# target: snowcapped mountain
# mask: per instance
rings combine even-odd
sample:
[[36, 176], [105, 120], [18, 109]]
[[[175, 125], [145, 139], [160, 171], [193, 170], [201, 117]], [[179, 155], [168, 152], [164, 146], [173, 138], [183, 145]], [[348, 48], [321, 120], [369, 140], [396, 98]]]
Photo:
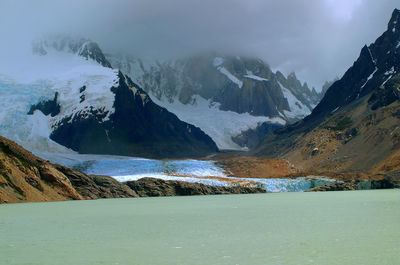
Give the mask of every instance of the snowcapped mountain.
[[[233, 56], [219, 56], [215, 54], [205, 54], [180, 60], [160, 62], [149, 62], [131, 56], [119, 55], [105, 55], [113, 66], [120, 69], [128, 75], [145, 90], [156, 103], [164, 107], [175, 114], [182, 120], [197, 126], [211, 136], [220, 149], [240, 149], [248, 147], [253, 147], [256, 143], [255, 139], [272, 129], [298, 120], [308, 115], [323, 96], [314, 90], [310, 90], [306, 83], [302, 84], [293, 73], [286, 77], [279, 71], [274, 73], [266, 63], [258, 59]], [[251, 140], [248, 135], [252, 135]]]
[[76, 39], [68, 36], [49, 36], [45, 39], [39, 40], [34, 42], [32, 49], [35, 54], [43, 55], [47, 55], [49, 51], [55, 51], [75, 54], [86, 59], [90, 59], [107, 68], [112, 68], [111, 65], [104, 55], [98, 44], [88, 39], [80, 38]]
[[13, 139], [32, 150], [49, 151], [67, 151], [62, 146], [83, 153], [116, 154], [123, 155], [157, 157], [178, 157], [203, 155], [217, 151], [216, 145], [206, 134], [196, 127], [181, 121], [173, 114], [155, 104], [145, 92], [118, 69], [113, 69], [97, 44], [89, 40], [54, 37], [33, 44], [33, 53], [25, 55], [21, 61], [16, 61], [11, 65], [1, 65], [0, 70], [0, 99], [5, 107], [0, 116], [0, 134]]

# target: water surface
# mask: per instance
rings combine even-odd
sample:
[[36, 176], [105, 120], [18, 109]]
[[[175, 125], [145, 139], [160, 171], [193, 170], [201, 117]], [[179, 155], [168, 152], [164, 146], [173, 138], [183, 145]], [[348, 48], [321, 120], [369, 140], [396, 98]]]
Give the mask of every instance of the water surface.
[[363, 191], [313, 193], [283, 193], [248, 195], [207, 196], [117, 199], [47, 203], [0, 205], [0, 264], [38, 264], [43, 265], [72, 264], [76, 265], [105, 264], [236, 264], [400, 264], [400, 190], [369, 190]]

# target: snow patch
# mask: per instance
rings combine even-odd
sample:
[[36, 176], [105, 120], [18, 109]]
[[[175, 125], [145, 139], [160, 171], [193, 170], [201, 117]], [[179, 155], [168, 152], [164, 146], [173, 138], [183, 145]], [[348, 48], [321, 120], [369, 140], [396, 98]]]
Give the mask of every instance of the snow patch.
[[374, 64], [375, 66], [376, 64], [376, 59], [374, 59], [374, 58], [371, 51], [369, 47], [367, 46], [368, 51], [371, 59]]
[[391, 75], [380, 85], [383, 86], [392, 78], [392, 75]]
[[336, 107], [335, 109], [331, 111], [331, 114], [335, 113], [339, 108], [340, 107]]
[[384, 75], [391, 75], [395, 73], [394, 65], [393, 67], [392, 65], [391, 69], [385, 72]]
[[367, 79], [365, 83], [361, 86], [360, 90], [362, 90], [368, 82], [374, 75], [378, 70], [378, 69], [376, 66], [375, 69]]
[[244, 77], [258, 81], [269, 81], [268, 79], [254, 75], [251, 71], [247, 71], [247, 73], [248, 74], [244, 75]]
[[[53, 81], [53, 89], [59, 93], [58, 101], [61, 106], [61, 113], [55, 117], [51, 119], [53, 124], [56, 124], [63, 119], [72, 115], [71, 120], [76, 114], [85, 115], [90, 115], [92, 110], [97, 110], [99, 114], [104, 114], [104, 117], [102, 121], [108, 120], [110, 115], [114, 112], [113, 103], [114, 105], [114, 95], [111, 91], [111, 87], [118, 87], [118, 70], [111, 69], [99, 66], [100, 65], [84, 65], [75, 67], [64, 73], [60, 73]], [[80, 91], [84, 89], [81, 93]]]
[[224, 59], [220, 57], [215, 57], [213, 60], [213, 65], [214, 67], [218, 67], [222, 65], [224, 61]]
[[290, 108], [290, 111], [285, 110], [283, 111], [285, 115], [286, 116], [290, 118], [299, 118], [304, 117], [310, 114], [311, 113], [310, 109], [298, 100], [293, 94], [290, 90], [285, 87], [279, 82], [278, 82], [284, 96], [287, 100]]
[[226, 76], [230, 80], [234, 83], [238, 85], [239, 88], [242, 88], [243, 84], [244, 83], [232, 74], [224, 67], [221, 67], [221, 66], [217, 68], [220, 72]]

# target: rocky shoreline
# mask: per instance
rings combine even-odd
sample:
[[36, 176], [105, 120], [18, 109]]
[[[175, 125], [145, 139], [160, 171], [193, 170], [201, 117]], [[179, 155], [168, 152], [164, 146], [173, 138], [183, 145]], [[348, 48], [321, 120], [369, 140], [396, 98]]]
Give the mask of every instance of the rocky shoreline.
[[167, 181], [151, 178], [144, 178], [137, 181], [130, 181], [125, 183], [121, 183], [109, 176], [92, 175], [85, 174], [60, 165], [51, 163], [34, 155], [14, 142], [5, 138], [0, 136], [0, 203], [31, 202], [93, 199], [108, 198], [146, 197], [153, 196], [209, 195], [218, 194], [259, 193], [265, 193], [265, 190], [261, 188], [241, 187], [218, 187], [195, 183], [189, 183], [177, 181]]
[[[266, 193], [266, 188], [262, 185], [244, 185], [216, 186], [180, 181], [151, 178], [142, 178], [136, 181], [120, 182], [110, 176], [96, 175], [89, 175], [61, 165], [51, 163], [34, 155], [14, 142], [0, 136], [0, 203], [31, 202], [73, 200], [80, 200], [108, 198], [150, 197], [167, 196], [205, 195], [228, 194]], [[318, 174], [318, 176], [327, 176], [333, 183], [320, 183], [318, 177], [306, 177], [315, 180], [320, 184], [312, 184], [308, 191], [333, 191], [352, 190], [373, 189], [400, 188], [400, 172], [392, 172], [391, 174], [377, 175], [369, 178], [360, 175], [342, 174], [338, 175]], [[254, 174], [267, 168], [273, 168], [275, 163], [266, 163], [262, 160], [251, 160], [254, 169]], [[232, 173], [244, 173], [244, 162], [250, 162], [248, 157], [241, 163], [234, 163], [238, 167]], [[316, 175], [297, 172], [285, 176], [286, 179], [294, 179], [298, 177]], [[280, 168], [275, 166], [275, 172], [279, 172], [284, 168], [285, 173], [291, 172], [290, 164], [285, 164]], [[256, 169], [258, 164], [263, 164], [263, 168]], [[241, 161], [239, 158], [229, 163]]]

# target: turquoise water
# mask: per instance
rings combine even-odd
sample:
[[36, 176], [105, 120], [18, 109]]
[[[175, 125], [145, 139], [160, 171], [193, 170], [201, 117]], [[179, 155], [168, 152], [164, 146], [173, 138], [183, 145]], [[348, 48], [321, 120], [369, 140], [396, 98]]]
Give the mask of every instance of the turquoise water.
[[361, 191], [314, 193], [284, 193], [249, 195], [205, 196], [126, 199], [0, 205], [0, 265], [20, 264], [70, 264], [74, 265], [89, 264], [252, 264], [400, 264], [400, 190], [371, 190]]

